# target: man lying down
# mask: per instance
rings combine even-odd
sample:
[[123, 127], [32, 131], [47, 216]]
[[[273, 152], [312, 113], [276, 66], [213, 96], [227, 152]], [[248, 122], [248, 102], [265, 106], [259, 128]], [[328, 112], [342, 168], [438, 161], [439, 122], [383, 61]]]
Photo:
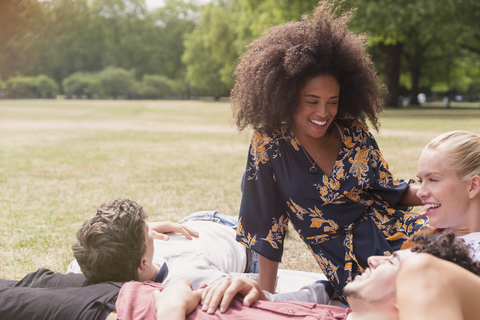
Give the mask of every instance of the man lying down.
[[[88, 280], [94, 283], [109, 281], [127, 281], [131, 280], [160, 282], [166, 285], [183, 280], [189, 281], [194, 289], [226, 276], [243, 276], [258, 279], [258, 255], [235, 240], [238, 218], [222, 215], [214, 211], [203, 211], [194, 213], [183, 219], [179, 223], [163, 222], [146, 223], [147, 215], [141, 205], [129, 199], [114, 199], [100, 206], [96, 215], [86, 221], [77, 233], [77, 238], [72, 248], [76, 260], [69, 267], [68, 272], [83, 273]], [[331, 298], [325, 290], [325, 285], [321, 282], [310, 286], [292, 296], [288, 294], [278, 295], [269, 295], [270, 300], [294, 300], [327, 304]], [[279, 289], [286, 290], [291, 287], [297, 290], [301, 287], [300, 283], [311, 284], [317, 280], [326, 279], [322, 274], [307, 273], [282, 270], [279, 279]], [[293, 279], [298, 286], [286, 285]], [[164, 232], [170, 232], [167, 236]]]
[[268, 301], [256, 282], [246, 277], [224, 277], [205, 289], [193, 290], [187, 282], [178, 282], [168, 286], [151, 281], [107, 282], [91, 284], [80, 274], [56, 274], [44, 269], [28, 275], [20, 281], [0, 280], [0, 319], [7, 319], [143, 319], [291, 319], [321, 319], [325, 320], [342, 319], [350, 320], [371, 319], [478, 319], [480, 305], [477, 300], [480, 294], [480, 265], [471, 260], [468, 247], [451, 233], [437, 234], [419, 234], [412, 239], [417, 245], [410, 250], [397, 251], [393, 256], [370, 257], [367, 271], [344, 288], [351, 309], [311, 303], [285, 302], [274, 302]]
[[[95, 216], [87, 220], [77, 233], [77, 238], [72, 248], [82, 268], [75, 261], [69, 267], [69, 271], [80, 273], [82, 269], [85, 275], [70, 273], [66, 275], [42, 269], [28, 275], [20, 281], [0, 280], [2, 293], [9, 292], [0, 299], [2, 305], [0, 319], [10, 319], [34, 316], [40, 319], [65, 319], [64, 314], [75, 314], [80, 319], [105, 319], [104, 315], [115, 309], [114, 304], [118, 290], [124, 282], [131, 280], [143, 281], [147, 280], [161, 282], [165, 284], [175, 282], [181, 279], [191, 281], [197, 288], [202, 284], [208, 284], [224, 276], [241, 275], [256, 277], [257, 259], [249, 250], [235, 241], [235, 230], [238, 218], [221, 215], [213, 211], [206, 211], [193, 214], [183, 220], [179, 224], [170, 222], [145, 223], [147, 216], [142, 206], [130, 199], [115, 199], [100, 205]], [[318, 300], [310, 287], [303, 291], [304, 298]], [[63, 292], [55, 297], [58, 309], [52, 304], [51, 295], [58, 292]], [[45, 313], [40, 312], [42, 306], [48, 308]], [[321, 283], [312, 287], [322, 288]], [[24, 304], [32, 307], [25, 309]]]
[[[178, 223], [164, 222], [146, 223], [147, 215], [142, 206], [133, 200], [125, 199], [115, 199], [102, 204], [97, 210], [97, 214], [86, 221], [77, 233], [77, 237], [72, 247], [76, 260], [69, 267], [69, 272], [83, 273], [88, 280], [95, 283], [106, 281], [151, 280], [166, 284], [180, 280], [189, 280], [195, 288], [203, 284], [210, 283], [228, 273], [238, 274], [248, 272], [252, 269], [251, 251], [235, 241], [235, 217], [230, 217], [207, 211], [193, 214]], [[209, 220], [217, 221], [220, 223], [213, 223]]]

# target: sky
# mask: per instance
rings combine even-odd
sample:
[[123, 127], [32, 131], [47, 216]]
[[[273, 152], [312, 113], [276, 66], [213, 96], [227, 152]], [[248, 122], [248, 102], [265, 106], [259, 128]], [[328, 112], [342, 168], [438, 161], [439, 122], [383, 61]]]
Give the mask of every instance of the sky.
[[[164, 0], [145, 0], [146, 4], [148, 8], [149, 9], [153, 9], [161, 7], [164, 5]], [[204, 4], [205, 3], [210, 2], [210, 0], [197, 0], [196, 2], [200, 4]]]
[[[145, 0], [146, 4], [148, 9], [155, 9], [163, 6], [164, 4], [164, 0]], [[204, 4], [210, 1], [211, 0], [196, 0], [196, 2], [200, 4]], [[51, 1], [49, 0], [37, 0], [40, 1]]]
[[164, 0], [145, 0], [146, 4], [149, 9], [154, 9], [163, 6], [164, 2]]
[[[158, 8], [164, 6], [164, 4], [165, 0], [145, 0], [147, 7], [150, 10]], [[204, 4], [209, 2], [212, 0], [191, 0], [189, 1], [194, 1], [199, 4]], [[50, 0], [36, 0], [39, 1], [52, 1]], [[2, 0], [0, 0], [0, 1], [4, 1]]]

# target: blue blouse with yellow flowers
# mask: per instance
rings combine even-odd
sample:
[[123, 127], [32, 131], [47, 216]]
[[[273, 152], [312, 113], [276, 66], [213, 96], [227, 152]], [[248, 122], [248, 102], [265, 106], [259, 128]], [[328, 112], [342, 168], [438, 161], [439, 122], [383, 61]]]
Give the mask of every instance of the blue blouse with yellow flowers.
[[401, 208], [397, 204], [409, 186], [408, 182], [393, 178], [373, 136], [358, 121], [344, 121], [343, 142], [330, 177], [320, 171], [313, 175], [309, 171], [311, 164], [302, 150], [298, 141], [291, 130], [284, 128], [276, 131], [270, 135], [254, 133], [251, 141], [248, 160], [243, 182], [243, 190], [237, 234], [237, 240], [268, 259], [275, 261], [281, 261], [286, 230], [290, 221], [303, 240], [309, 247], [315, 259], [340, 296], [344, 286], [367, 267], [367, 257], [374, 255], [390, 255], [393, 251], [398, 250], [406, 239], [425, 225], [427, 221]]

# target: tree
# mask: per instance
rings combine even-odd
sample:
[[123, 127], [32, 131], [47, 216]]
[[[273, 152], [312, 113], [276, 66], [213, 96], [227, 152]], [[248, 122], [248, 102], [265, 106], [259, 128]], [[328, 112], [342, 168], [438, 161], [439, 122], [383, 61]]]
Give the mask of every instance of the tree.
[[32, 62], [39, 62], [37, 59], [37, 53], [42, 45], [42, 41], [46, 32], [45, 27], [45, 3], [34, 0], [8, 0], [0, 2], [0, 77], [6, 79], [16, 74], [28, 74], [28, 68]]
[[238, 55], [235, 49], [234, 43], [236, 33], [232, 30], [232, 26], [236, 24], [238, 18], [231, 12], [236, 10], [233, 3], [228, 1], [218, 1], [218, 3], [209, 3], [203, 6], [199, 22], [199, 26], [190, 34], [185, 36], [185, 52], [183, 56], [183, 60], [187, 67], [186, 79], [194, 89], [200, 92], [217, 96], [228, 94], [229, 89], [231, 86], [231, 65]]
[[138, 84], [137, 92], [142, 98], [155, 99], [159, 98], [163, 99], [173, 95], [177, 95], [181, 94], [179, 84], [173, 80], [168, 78], [163, 75], [144, 75], [141, 83]]
[[463, 22], [463, 27], [461, 31], [457, 36], [458, 42], [461, 47], [475, 54], [480, 55], [480, 2], [476, 0], [462, 0], [462, 10], [455, 10], [455, 19]]
[[148, 28], [147, 11], [144, 0], [93, 0], [91, 6], [91, 11], [94, 17], [92, 24], [96, 33], [98, 33], [102, 40], [103, 53], [101, 55], [101, 62], [103, 68], [110, 65], [129, 70], [134, 69], [148, 59], [148, 55], [145, 55], [147, 39], [142, 39]]
[[199, 10], [199, 6], [195, 4], [182, 0], [166, 0], [164, 6], [158, 9], [150, 14], [150, 23], [152, 23], [152, 30], [153, 34], [150, 38], [154, 41], [147, 41], [151, 44], [149, 62], [148, 67], [144, 73], [151, 74], [161, 74], [172, 79], [185, 79], [186, 67], [182, 60], [182, 56], [185, 50], [183, 39], [185, 35], [193, 31], [198, 20]]
[[[465, 19], [457, 19], [460, 13], [468, 15], [465, 4], [471, 0], [443, 0], [439, 1], [421, 0], [379, 0], [374, 2], [363, 0], [346, 0], [345, 2], [348, 6], [358, 8], [351, 25], [358, 32], [368, 32], [371, 46], [378, 46], [383, 51], [385, 58], [383, 62], [383, 68], [389, 93], [386, 100], [386, 106], [397, 106], [402, 60], [407, 68], [403, 73], [407, 73], [411, 76], [408, 82], [412, 103], [418, 104], [417, 95], [427, 66], [430, 60], [438, 60], [438, 53], [439, 49], [448, 51], [452, 59], [457, 59], [460, 53], [455, 39], [459, 33], [465, 26]], [[433, 68], [429, 70], [438, 70], [438, 68]], [[441, 58], [445, 59], [445, 55]]]
[[107, 96], [115, 99], [121, 96], [127, 96], [132, 93], [132, 89], [134, 86], [135, 79], [132, 71], [128, 71], [124, 69], [110, 66], [106, 68], [99, 73], [99, 77], [102, 88], [103, 94]]
[[37, 97], [42, 98], [56, 98], [56, 96], [59, 90], [59, 87], [55, 80], [47, 76], [42, 74], [34, 78], [37, 95]]
[[14, 98], [55, 98], [57, 94], [58, 90], [58, 84], [51, 78], [45, 75], [40, 75], [35, 77], [21, 76], [17, 76], [9, 78], [6, 82], [6, 88], [8, 96]]
[[191, 34], [186, 37], [185, 44], [185, 51], [182, 57], [183, 62], [187, 65], [186, 75], [186, 79], [192, 88], [192, 93], [219, 96], [228, 94], [229, 88], [222, 80], [220, 75], [220, 71], [222, 67], [221, 63], [212, 57], [202, 38], [202, 33], [201, 29], [195, 29]]
[[92, 27], [92, 17], [87, 0], [51, 0], [46, 2], [46, 13], [48, 17], [45, 22], [48, 32], [45, 36], [44, 41], [44, 48], [38, 53], [40, 62], [35, 69], [31, 73], [47, 73], [61, 83], [64, 78], [73, 73], [80, 70], [85, 71], [97, 71], [102, 67], [99, 63], [99, 57], [97, 49], [100, 41], [92, 41], [92, 35], [96, 34]]
[[6, 82], [7, 95], [12, 98], [34, 98], [36, 97], [34, 81], [31, 77], [17, 76], [9, 78]]
[[101, 96], [102, 91], [101, 84], [99, 74], [95, 73], [81, 72], [76, 72], [65, 78], [62, 82], [63, 89], [65, 94], [69, 96], [74, 96], [77, 98], [81, 98], [84, 96], [91, 98], [95, 95]]
[[208, 92], [216, 96], [221, 95], [227, 95], [234, 82], [232, 75], [235, 68], [238, 57], [245, 52], [245, 46], [259, 37], [266, 28], [292, 20], [299, 20], [303, 14], [312, 11], [318, 1], [269, 0], [260, 1], [246, 0], [217, 0], [203, 6], [198, 27], [185, 37], [185, 52], [182, 59], [187, 65], [187, 72], [186, 79], [192, 86], [203, 92]]

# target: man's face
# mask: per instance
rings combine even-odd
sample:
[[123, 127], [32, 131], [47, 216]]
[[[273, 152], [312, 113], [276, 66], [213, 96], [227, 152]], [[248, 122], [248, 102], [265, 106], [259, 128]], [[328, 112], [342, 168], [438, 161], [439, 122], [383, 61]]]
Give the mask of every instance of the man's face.
[[391, 256], [371, 256], [368, 260], [369, 266], [362, 275], [357, 275], [353, 282], [346, 285], [343, 292], [350, 304], [352, 300], [358, 300], [369, 304], [378, 305], [396, 297], [396, 278], [402, 261], [413, 254], [410, 250], [401, 250], [396, 252]]

